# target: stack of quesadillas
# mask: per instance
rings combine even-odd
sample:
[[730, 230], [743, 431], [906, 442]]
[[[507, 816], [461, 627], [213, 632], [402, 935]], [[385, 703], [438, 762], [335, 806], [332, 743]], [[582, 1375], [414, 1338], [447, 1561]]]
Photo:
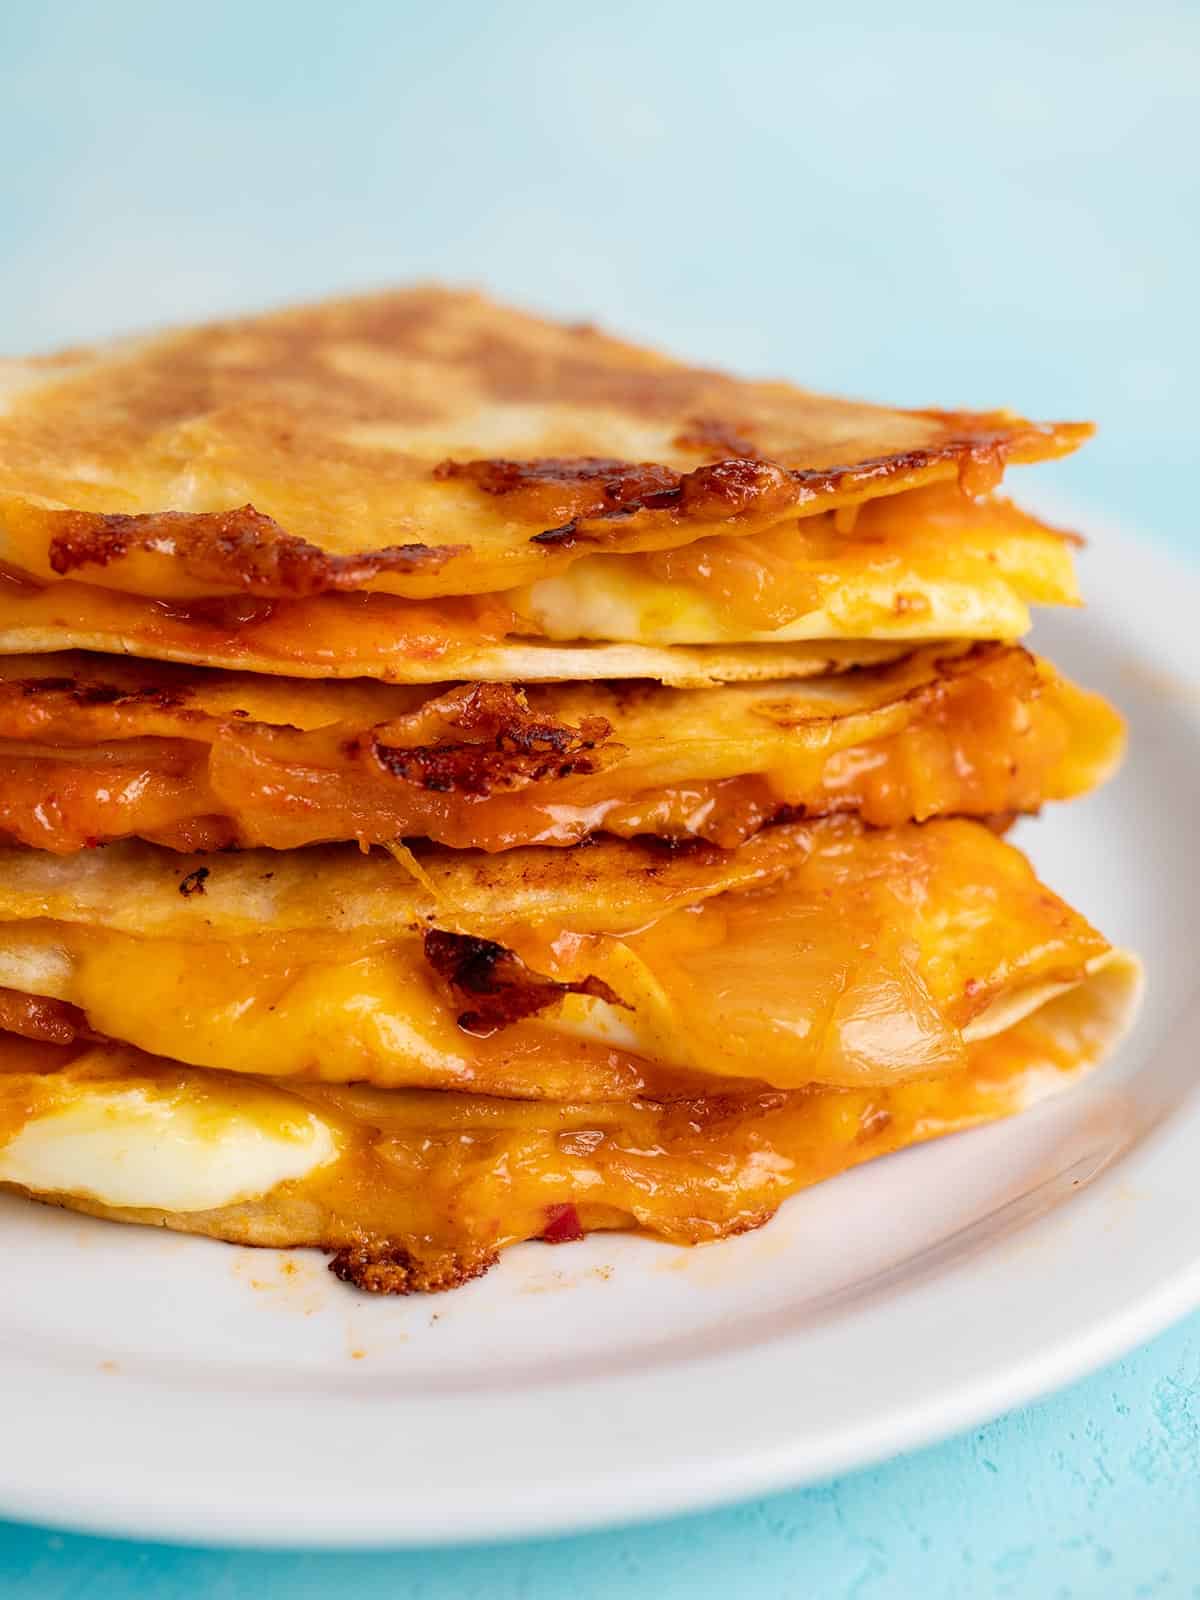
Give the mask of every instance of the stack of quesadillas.
[[200, 327], [0, 367], [0, 1184], [79, 1210], [252, 1244], [322, 1246], [339, 1276], [376, 1291], [450, 1288], [484, 1272], [509, 1244], [630, 1228], [688, 1245], [761, 1225], [793, 1191], [880, 1154], [1017, 1110], [1094, 1066], [1127, 1022], [1137, 966], [1050, 891], [1004, 834], [1013, 817], [1082, 795], [1114, 770], [1124, 737], [1114, 709], [1020, 646], [1032, 603], [1075, 605], [1074, 543], [999, 495], [1005, 467], [1069, 452], [1089, 430], [992, 414], [889, 410], [692, 368], [583, 327], [548, 324], [465, 294], [425, 287]]

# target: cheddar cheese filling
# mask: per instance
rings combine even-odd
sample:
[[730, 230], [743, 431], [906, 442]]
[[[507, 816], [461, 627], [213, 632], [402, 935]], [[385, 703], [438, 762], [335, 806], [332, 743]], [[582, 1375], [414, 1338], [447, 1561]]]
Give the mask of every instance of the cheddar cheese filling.
[[952, 485], [938, 484], [856, 507], [854, 517], [804, 517], [760, 535], [706, 538], [659, 554], [592, 556], [510, 598], [523, 626], [553, 639], [635, 640], [656, 645], [850, 638], [925, 640], [932, 638], [1017, 638], [1030, 628], [1029, 603], [1078, 604], [1071, 539], [1000, 499], [971, 500]]
[[46, 586], [0, 566], [0, 655], [84, 650], [262, 674], [315, 679], [374, 678], [390, 684], [436, 684], [460, 678], [499, 683], [644, 678], [682, 686], [706, 686], [818, 675], [895, 658], [907, 649], [902, 639], [827, 639], [769, 644], [673, 646], [592, 642], [559, 643], [525, 635], [512, 609], [489, 598], [426, 608], [384, 593], [325, 594], [307, 599], [218, 598], [167, 604], [141, 596], [71, 581]]

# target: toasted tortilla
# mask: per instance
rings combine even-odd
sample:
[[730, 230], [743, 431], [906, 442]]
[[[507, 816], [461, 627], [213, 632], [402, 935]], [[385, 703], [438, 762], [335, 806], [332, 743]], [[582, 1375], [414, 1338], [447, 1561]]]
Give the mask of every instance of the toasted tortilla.
[[[413, 865], [344, 848], [181, 857], [146, 846], [116, 845], [67, 859], [36, 852], [0, 852], [0, 988], [62, 1004], [53, 1028], [129, 1042], [156, 1055], [258, 1075], [460, 1089], [530, 1098], [605, 1098], [649, 1088], [663, 1074], [760, 1080], [785, 1089], [818, 1082], [847, 1087], [883, 1086], [963, 1067], [968, 1040], [1083, 979], [1110, 948], [1101, 935], [1040, 883], [1021, 853], [978, 823], [950, 820], [877, 831], [841, 816], [764, 830], [736, 851], [654, 849], [610, 839], [567, 851], [522, 849], [491, 856], [431, 849]], [[60, 1039], [35, 1020], [22, 1031]]]
[[93, 1215], [256, 1245], [316, 1246], [333, 1252], [336, 1276], [367, 1291], [399, 1294], [455, 1288], [488, 1270], [507, 1246], [533, 1237], [560, 1244], [600, 1229], [634, 1229], [676, 1244], [695, 1244], [761, 1226], [789, 1194], [879, 1155], [1021, 1110], [1065, 1087], [1096, 1065], [1128, 1025], [1136, 1000], [1139, 973], [1133, 959], [1112, 951], [1080, 982], [1001, 1032], [970, 1044], [961, 1070], [881, 1088], [774, 1091], [748, 1084], [667, 1100], [640, 1098], [589, 1104], [505, 1101], [471, 1095], [341, 1088], [186, 1068], [118, 1045], [33, 1043], [0, 1033], [0, 1186]]
[[586, 553], [669, 549], [708, 534], [760, 532], [781, 522], [956, 478], [972, 496], [991, 490], [1007, 462], [1043, 460], [1074, 449], [1090, 430], [1084, 424], [1034, 424], [1009, 413], [901, 411], [813, 394], [783, 383], [747, 381], [688, 366], [581, 326], [546, 322], [467, 293], [424, 287], [231, 320], [0, 366], [0, 559], [44, 580], [68, 577], [162, 599], [228, 594], [288, 597], [370, 589], [416, 598], [505, 591], [564, 570]]
[[1123, 743], [1121, 719], [1101, 698], [1077, 688], [1017, 646], [932, 647], [877, 669], [711, 691], [670, 689], [654, 683], [395, 687], [361, 680], [332, 684], [190, 669], [84, 654], [0, 657], [0, 836], [65, 853], [126, 836], [140, 836], [179, 850], [266, 846], [279, 850], [341, 839], [376, 844], [407, 837], [495, 851], [530, 844], [572, 845], [599, 831], [736, 845], [786, 810], [812, 816], [851, 810], [878, 827], [940, 815], [1004, 816], [1084, 793], [1112, 772]]

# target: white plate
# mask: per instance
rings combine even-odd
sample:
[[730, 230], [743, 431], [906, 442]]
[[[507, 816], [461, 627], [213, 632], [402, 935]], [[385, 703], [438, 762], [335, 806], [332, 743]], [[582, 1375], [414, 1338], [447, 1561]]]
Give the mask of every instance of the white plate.
[[1194, 1094], [1196, 1022], [1187, 1020], [1200, 920], [1200, 583], [1152, 552], [1105, 537], [1084, 560], [1089, 612], [1041, 620], [1035, 642], [1084, 681], [1106, 691], [1129, 712], [1134, 732], [1126, 774], [1105, 792], [1023, 828], [1020, 836], [1051, 883], [1147, 960], [1150, 980], [1144, 1018], [1118, 1061], [1077, 1092], [1024, 1118], [887, 1159], [793, 1199], [766, 1231], [692, 1252], [610, 1236], [567, 1247], [522, 1246], [485, 1280], [446, 1297], [374, 1302], [336, 1284], [318, 1256], [256, 1252], [98, 1223], [9, 1200], [0, 1207], [5, 1233], [0, 1334], [0, 1514], [71, 1526], [197, 1541], [359, 1545], [421, 1543], [564, 1530], [706, 1506], [836, 1473], [966, 1427], [1093, 1369], [1200, 1302], [1200, 1107]]

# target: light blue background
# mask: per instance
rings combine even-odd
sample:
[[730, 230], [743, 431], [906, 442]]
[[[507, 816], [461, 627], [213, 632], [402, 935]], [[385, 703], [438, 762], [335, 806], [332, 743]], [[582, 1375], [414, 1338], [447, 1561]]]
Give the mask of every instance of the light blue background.
[[[908, 404], [1011, 405], [1035, 414], [1098, 417], [1103, 433], [1081, 457], [1038, 472], [1084, 505], [1192, 550], [1200, 358], [1200, 8], [1182, 3], [802, 6], [762, 0], [455, 5], [344, 3], [68, 4], [0, 5], [0, 347], [22, 351], [141, 325], [423, 275], [479, 282], [532, 305], [602, 320], [703, 359]], [[0, 1593], [27, 1596], [410, 1596], [430, 1600], [674, 1597], [1200, 1596], [1200, 1320], [1193, 1320], [1103, 1375], [967, 1438], [834, 1484], [699, 1519], [557, 1543], [418, 1555], [313, 1556], [174, 1551], [0, 1527]]]

